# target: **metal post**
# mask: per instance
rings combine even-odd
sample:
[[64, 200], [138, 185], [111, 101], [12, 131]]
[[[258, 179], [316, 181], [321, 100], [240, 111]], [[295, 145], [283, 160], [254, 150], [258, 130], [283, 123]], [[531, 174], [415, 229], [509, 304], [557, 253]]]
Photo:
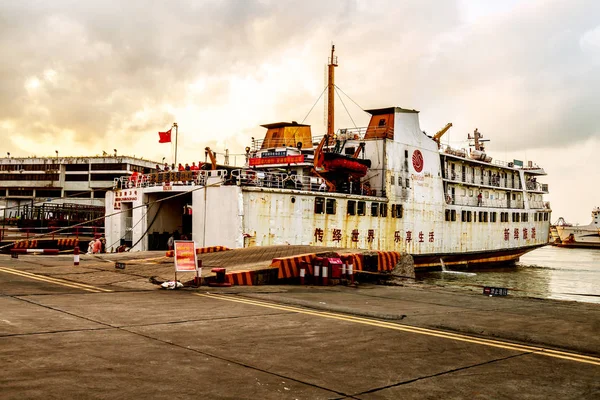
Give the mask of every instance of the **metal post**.
[[177, 165], [177, 158], [178, 134], [178, 125], [176, 122], [172, 124], [175, 129], [175, 152], [174, 163], [176, 167]]

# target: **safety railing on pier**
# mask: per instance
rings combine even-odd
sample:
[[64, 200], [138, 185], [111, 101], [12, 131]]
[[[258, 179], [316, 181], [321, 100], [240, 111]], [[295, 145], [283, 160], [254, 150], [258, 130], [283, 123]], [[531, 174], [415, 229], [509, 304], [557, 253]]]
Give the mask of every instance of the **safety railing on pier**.
[[66, 238], [97, 238], [104, 235], [104, 226], [78, 226], [72, 227], [49, 226], [45, 227], [25, 227], [21, 228], [17, 227], [0, 227], [0, 242], [25, 240], [34, 239], [47, 239], [54, 240]]

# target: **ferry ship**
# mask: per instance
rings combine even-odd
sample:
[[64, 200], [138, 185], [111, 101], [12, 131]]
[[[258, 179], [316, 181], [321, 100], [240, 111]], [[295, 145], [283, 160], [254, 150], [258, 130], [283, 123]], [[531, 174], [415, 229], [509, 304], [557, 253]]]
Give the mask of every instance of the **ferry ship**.
[[[564, 223], [564, 219], [560, 218], [558, 223], [553, 226], [560, 240], [557, 242], [557, 246], [566, 247], [596, 248], [600, 249], [600, 207], [595, 207], [592, 211], [592, 221], [587, 225], [575, 225]], [[559, 223], [562, 219], [563, 223]]]
[[551, 208], [542, 196], [548, 193], [548, 186], [536, 180], [547, 174], [542, 168], [532, 163], [494, 161], [485, 151], [483, 138], [477, 128], [470, 137], [471, 150], [450, 148], [439, 141], [451, 124], [432, 136], [422, 132], [419, 123], [419, 111], [398, 107], [365, 110], [372, 116], [367, 128], [334, 129], [334, 69], [338, 66], [333, 46], [328, 64], [328, 116], [326, 133], [318, 138], [313, 136], [309, 125], [293, 122], [280, 122], [263, 125], [267, 132], [263, 140], [254, 140], [246, 149], [245, 166], [238, 168], [220, 168], [209, 151], [212, 161], [208, 170], [147, 174], [134, 181], [122, 178], [115, 181], [115, 190], [106, 195], [106, 225], [107, 242], [123, 242], [135, 250], [157, 249], [151, 236], [179, 230], [201, 246], [225, 246], [230, 248], [290, 244], [407, 252], [414, 257], [416, 268], [436, 268], [442, 265], [469, 268], [485, 265], [511, 263], [525, 253], [548, 243]]

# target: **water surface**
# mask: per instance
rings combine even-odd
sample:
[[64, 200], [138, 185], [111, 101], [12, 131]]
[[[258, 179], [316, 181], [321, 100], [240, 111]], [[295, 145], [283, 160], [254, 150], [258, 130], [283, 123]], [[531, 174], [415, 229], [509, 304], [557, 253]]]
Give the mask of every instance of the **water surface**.
[[523, 296], [600, 303], [600, 249], [574, 249], [546, 246], [525, 254], [515, 266], [510, 267], [478, 270], [475, 275], [460, 274], [437, 272], [430, 272], [419, 274], [416, 280], [426, 283], [474, 291], [482, 291], [483, 286], [505, 287], [509, 289], [509, 296]]

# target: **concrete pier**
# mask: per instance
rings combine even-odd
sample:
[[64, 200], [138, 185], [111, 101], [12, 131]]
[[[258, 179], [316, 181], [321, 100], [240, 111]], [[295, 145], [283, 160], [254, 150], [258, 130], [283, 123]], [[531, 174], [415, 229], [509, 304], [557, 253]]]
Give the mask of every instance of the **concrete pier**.
[[[149, 275], [169, 277], [173, 265], [159, 254], [130, 254], [124, 269], [115, 269], [114, 259], [124, 260], [123, 255], [81, 256], [80, 266], [74, 266], [72, 256], [24, 256], [14, 259], [0, 255], [0, 329], [3, 399], [63, 397], [68, 398], [204, 398], [319, 399], [324, 398], [375, 399], [421, 398], [553, 398], [594, 399], [600, 396], [600, 336], [600, 305], [516, 297], [492, 297], [417, 284], [398, 286], [360, 285], [356, 288], [341, 286], [324, 287], [288, 285], [162, 290], [148, 282]], [[247, 254], [242, 268], [265, 262], [265, 255], [255, 254], [255, 260]]]

